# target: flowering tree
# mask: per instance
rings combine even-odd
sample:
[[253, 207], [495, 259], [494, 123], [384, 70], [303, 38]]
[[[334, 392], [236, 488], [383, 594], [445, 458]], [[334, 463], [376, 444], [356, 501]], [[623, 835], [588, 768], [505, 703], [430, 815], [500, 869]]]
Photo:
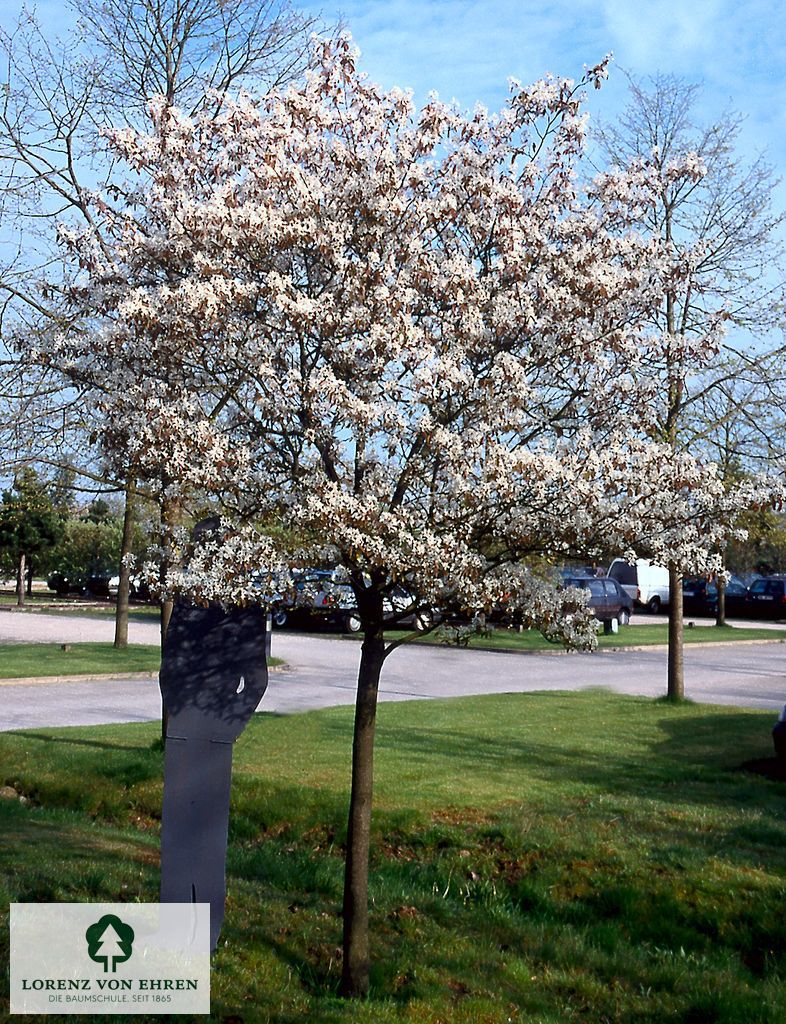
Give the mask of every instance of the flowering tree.
[[[469, 116], [432, 98], [420, 112], [402, 91], [382, 92], [358, 72], [351, 42], [321, 43], [315, 67], [302, 85], [255, 100], [242, 95], [214, 116], [188, 117], [162, 102], [153, 107], [154, 131], [147, 137], [129, 129], [109, 135], [110, 144], [136, 174], [122, 212], [92, 197], [104, 234], [62, 232], [83, 273], [72, 300], [95, 318], [93, 332], [62, 335], [45, 356], [104, 385], [97, 409], [109, 450], [166, 479], [170, 495], [196, 487], [220, 501], [227, 525], [225, 538], [194, 553], [187, 576], [171, 573], [169, 583], [202, 599], [251, 600], [259, 595], [259, 570], [306, 564], [329, 550], [354, 590], [363, 631], [358, 682], [345, 882], [343, 992], [360, 995], [368, 986], [367, 877], [377, 690], [383, 663], [395, 646], [384, 634], [397, 618], [386, 599], [399, 584], [412, 596], [408, 613], [454, 597], [477, 608], [506, 597], [521, 604], [527, 621], [574, 647], [593, 644], [593, 623], [579, 596], [526, 569], [527, 562], [644, 543], [653, 555], [696, 565], [723, 531], [726, 498], [713, 470], [646, 438], [646, 409], [654, 391], [642, 369], [665, 341], [649, 314], [683, 270], [666, 244], [629, 229], [654, 194], [647, 166], [601, 176], [581, 193], [574, 172], [584, 134], [580, 87], [606, 77], [605, 63], [589, 70], [580, 86], [550, 77], [527, 89], [513, 82], [507, 107], [494, 117], [479, 107]], [[714, 345], [713, 331], [693, 343], [697, 360]], [[697, 174], [695, 166], [673, 166], [669, 175]]]

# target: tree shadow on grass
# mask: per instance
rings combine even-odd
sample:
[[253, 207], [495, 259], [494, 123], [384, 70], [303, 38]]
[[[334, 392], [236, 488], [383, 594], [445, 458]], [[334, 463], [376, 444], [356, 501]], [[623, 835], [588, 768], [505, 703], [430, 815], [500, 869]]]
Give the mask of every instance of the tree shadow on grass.
[[[526, 798], [528, 780], [594, 791], [604, 794], [674, 804], [676, 793], [680, 802], [723, 809], [758, 804], [765, 811], [776, 813], [782, 801], [782, 784], [736, 771], [743, 761], [771, 753], [771, 721], [767, 716], [741, 711], [693, 713], [690, 705], [666, 710], [662, 704], [619, 697], [620, 706], [631, 702], [631, 717], [621, 725], [616, 737], [613, 723], [605, 734], [596, 723], [583, 732], [580, 722], [566, 722], [556, 707], [553, 732], [544, 728], [542, 719], [533, 724], [526, 719], [526, 702], [521, 705], [522, 727], [520, 736], [509, 724], [504, 735], [494, 736], [481, 726], [469, 727], [465, 721], [457, 730], [418, 724], [405, 726], [383, 721], [378, 731], [377, 746], [381, 769], [394, 773], [403, 761], [409, 771], [422, 770], [424, 782], [436, 790], [449, 776], [465, 781], [469, 793], [474, 783], [487, 790], [489, 778], [496, 781], [499, 803]], [[448, 768], [439, 779], [433, 774], [435, 758]], [[575, 702], [577, 716], [589, 705], [585, 695]]]
[[[505, 965], [517, 953], [524, 966], [566, 964], [593, 979], [599, 961], [596, 947], [580, 938], [583, 930], [614, 929], [621, 945], [630, 938], [671, 948], [710, 950], [720, 942], [736, 956], [744, 938], [728, 941], [712, 914], [681, 896], [684, 872], [676, 862], [652, 864], [645, 856], [630, 878], [599, 856], [585, 867], [594, 884], [560, 896], [560, 889], [584, 870], [557, 846], [541, 884], [537, 874], [499, 883], [507, 921], [466, 909], [465, 898], [452, 894], [442, 930], [429, 920], [428, 907], [434, 899], [428, 877], [417, 873], [418, 855], [382, 888], [373, 924], [374, 986], [379, 998], [405, 1007], [426, 999], [445, 1010], [439, 1019], [471, 1019], [460, 1007], [480, 990], [493, 993], [495, 1020], [502, 1005], [523, 1002], [521, 984]], [[584, 732], [579, 718], [554, 732], [526, 719], [527, 701], [521, 701], [522, 729], [508, 719], [497, 736], [482, 720], [462, 719], [454, 731], [442, 725], [425, 704], [408, 717], [414, 724], [383, 720], [379, 735], [380, 765], [391, 793], [398, 768], [416, 765], [428, 787], [432, 776], [477, 776], [500, 785], [492, 807], [527, 800], [528, 779], [554, 785], [553, 816], [560, 814], [561, 786], [570, 798], [594, 792], [628, 798], [632, 813], [640, 798], [663, 803], [664, 810], [677, 801], [704, 807], [763, 810], [760, 820], [733, 819], [726, 836], [742, 850], [786, 846], [780, 820], [781, 786], [733, 772], [742, 759], [768, 747], [770, 722], [767, 716], [659, 708], [646, 701], [626, 704], [620, 699], [619, 707], [630, 707], [633, 722], [616, 745], [597, 724]], [[345, 798], [332, 789], [320, 791], [266, 782], [262, 768], [258, 779], [242, 780], [234, 795], [239, 834], [249, 841], [229, 850], [230, 893], [236, 878], [256, 888], [261, 881], [310, 917], [285, 936], [277, 932], [263, 902], [255, 896], [253, 938], [242, 928], [226, 931], [247, 958], [262, 947], [291, 968], [309, 997], [330, 1001], [336, 985], [340, 867], [336, 850], [329, 866], [321, 851], [342, 840], [324, 831], [325, 820], [345, 818]], [[7, 852], [0, 860], [13, 899], [69, 899], [152, 898], [157, 878], [153, 837], [138, 841], [114, 831], [80, 835], [52, 822], [43, 830], [31, 829], [26, 810], [14, 804], [0, 816]], [[693, 878], [700, 878], [702, 856], [716, 855], [723, 828], [712, 827], [704, 834], [664, 817], [651, 828], [654, 843], [683, 843], [702, 855], [689, 865]], [[764, 956], [782, 935], [759, 918], [769, 892], [762, 890], [750, 907], [751, 921], [747, 923], [752, 952]], [[608, 960], [609, 976], [636, 983], [645, 968], [648, 985], [652, 964]], [[612, 1018], [615, 1007], [612, 999], [572, 1013], [566, 1020]], [[690, 998], [685, 996], [683, 1020], [752, 1020], [753, 991], [737, 1017], [689, 1017]], [[459, 879], [473, 865], [458, 846], [443, 853]], [[557, 716], [589, 709], [590, 703], [561, 697], [548, 706]], [[319, 1021], [352, 1021], [351, 1004], [334, 1010], [317, 1008]], [[420, 905], [419, 917], [395, 917], [396, 900]], [[459, 840], [474, 850], [482, 848], [482, 824], [472, 837]], [[488, 863], [504, 850], [506, 835], [501, 831]], [[283, 1023], [301, 1018], [283, 1007], [275, 1019]], [[292, 837], [270, 827], [281, 820], [291, 822]], [[553, 1005], [563, 1005], [573, 991], [559, 988]], [[346, 721], [324, 722], [324, 728], [346, 731]], [[539, 935], [539, 929], [553, 932], [552, 949]], [[440, 790], [429, 794], [428, 806], [439, 806]], [[662, 882], [649, 885], [649, 874], [656, 869]], [[74, 741], [32, 733], [31, 739]], [[102, 747], [108, 744], [77, 740], [85, 746]], [[422, 851], [433, 856], [436, 840]], [[574, 833], [582, 841], [582, 818]], [[299, 834], [319, 826], [319, 834]], [[498, 940], [499, 954], [487, 945]], [[326, 913], [335, 920], [320, 925]]]
[[138, 745], [114, 743], [106, 741], [92, 740], [79, 737], [70, 737], [66, 735], [52, 735], [44, 733], [21, 731], [13, 731], [6, 735], [30, 739], [46, 743], [80, 746], [111, 750], [117, 750], [126, 752], [139, 751], [150, 751], [149, 741]]
[[774, 756], [770, 757], [756, 758], [745, 761], [739, 766], [739, 770], [748, 772], [762, 777], [775, 782], [786, 782], [786, 759]]
[[0, 805], [0, 824], [4, 841], [0, 850], [0, 872], [14, 902], [36, 902], [58, 900], [120, 902], [155, 899], [157, 890], [158, 852], [155, 836], [131, 835], [111, 829], [86, 829], [79, 823], [43, 820], [31, 816], [27, 808], [5, 803]]

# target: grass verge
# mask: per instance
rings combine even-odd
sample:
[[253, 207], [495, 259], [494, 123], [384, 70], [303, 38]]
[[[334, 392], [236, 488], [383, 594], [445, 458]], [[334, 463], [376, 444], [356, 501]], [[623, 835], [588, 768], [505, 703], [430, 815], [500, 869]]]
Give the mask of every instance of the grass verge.
[[[116, 607], [113, 599], [88, 599], [75, 594], [59, 597], [54, 591], [37, 591], [27, 597], [23, 611], [61, 616], [66, 615], [74, 615], [96, 617], [115, 617]], [[132, 621], [148, 622], [160, 618], [160, 610], [158, 604], [136, 603], [131, 605], [128, 618]], [[14, 609], [18, 608], [16, 596], [11, 592], [0, 591], [0, 609]]]
[[[373, 987], [368, 1002], [348, 1005], [335, 996], [340, 969], [340, 901], [352, 710], [339, 708], [290, 717], [258, 715], [237, 743], [230, 835], [227, 920], [213, 971], [213, 1020], [279, 1024], [415, 1024], [667, 1024], [782, 1024], [786, 1002], [786, 827], [783, 821], [783, 785], [734, 770], [742, 760], [769, 755], [772, 714], [722, 707], [666, 704], [595, 691], [384, 704], [379, 711], [376, 812], [372, 841], [371, 892]], [[150, 747], [158, 728], [153, 724], [24, 732], [0, 735], [0, 782], [26, 798], [0, 800], [0, 907], [17, 900], [156, 900], [162, 760]]]
[[[156, 645], [130, 645], [124, 649], [116, 649], [109, 643], [71, 643], [64, 652], [61, 645], [40, 643], [0, 645], [0, 680], [33, 677], [90, 675], [95, 674], [115, 674], [145, 672], [157, 672], [160, 665], [160, 647]], [[283, 664], [282, 659], [272, 658], [267, 662], [271, 667]]]
[[[57, 598], [55, 593], [50, 591], [36, 591], [32, 594], [26, 595], [24, 608], [38, 608], [49, 604]], [[16, 607], [18, 603], [16, 594], [11, 591], [5, 591], [0, 588], [0, 607]]]
[[[766, 640], [786, 642], [786, 629], [773, 629], [757, 627], [732, 627], [699, 626], [684, 629], [685, 644]], [[534, 630], [518, 631], [505, 629], [493, 629], [488, 637], [473, 635], [468, 646], [472, 648], [487, 648], [516, 651], [531, 651], [560, 650], [560, 645], [545, 640], [541, 634]], [[620, 628], [618, 633], [609, 635], [599, 634], [598, 645], [600, 649], [664, 645], [668, 643], [668, 625], [664, 622], [651, 625], [629, 625]], [[443, 644], [438, 635], [433, 633], [414, 641], [420, 643]], [[407, 631], [389, 631], [387, 635], [391, 640], [412, 634]]]
[[133, 644], [124, 649], [115, 649], [111, 643], [94, 642], [69, 644], [65, 651], [59, 643], [19, 643], [0, 645], [0, 679], [55, 676], [75, 676], [85, 674], [156, 672], [160, 664], [160, 647], [156, 645], [141, 645]]

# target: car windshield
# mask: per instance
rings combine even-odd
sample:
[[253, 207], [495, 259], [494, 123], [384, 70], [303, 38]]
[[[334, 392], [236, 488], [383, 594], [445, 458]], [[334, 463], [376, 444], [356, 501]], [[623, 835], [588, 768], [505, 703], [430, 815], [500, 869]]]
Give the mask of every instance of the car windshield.
[[614, 579], [624, 585], [637, 585], [637, 570], [635, 565], [630, 565], [624, 562], [615, 562], [611, 567], [608, 574], [610, 578]]

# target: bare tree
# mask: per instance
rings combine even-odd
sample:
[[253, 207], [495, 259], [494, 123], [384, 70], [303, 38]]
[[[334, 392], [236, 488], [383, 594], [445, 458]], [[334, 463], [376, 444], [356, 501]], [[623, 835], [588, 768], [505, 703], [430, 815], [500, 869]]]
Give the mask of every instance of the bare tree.
[[192, 114], [208, 105], [218, 104], [228, 91], [241, 85], [257, 89], [280, 86], [298, 76], [305, 68], [308, 36], [316, 21], [296, 11], [284, 0], [178, 0], [72, 0], [71, 7], [77, 12], [91, 40], [99, 72], [98, 79], [104, 103], [122, 114], [123, 118], [144, 117], [148, 97], [158, 94]]
[[[135, 477], [132, 466], [109, 478], [90, 440], [94, 383], [16, 359], [15, 341], [45, 332], [82, 329], [96, 314], [86, 309], [82, 318], [63, 315], [61, 298], [70, 281], [57, 244], [54, 223], [93, 226], [99, 246], [103, 237], [87, 200], [95, 185], [112, 185], [114, 170], [99, 137], [107, 126], [143, 125], [149, 100], [156, 94], [192, 113], [205, 108], [218, 110], [227, 92], [243, 87], [262, 91], [297, 77], [305, 69], [307, 42], [316, 20], [297, 11], [285, 0], [70, 0], [77, 26], [65, 40], [52, 40], [31, 10], [23, 9], [14, 30], [0, 34], [0, 238], [5, 259], [0, 267], [0, 440], [7, 472], [22, 463], [75, 467], [80, 481], [97, 481], [133, 500]], [[118, 599], [117, 645], [127, 643], [128, 573], [123, 571]]]
[[[622, 166], [636, 159], [651, 164], [663, 183], [657, 204], [642, 212], [642, 228], [681, 251], [694, 251], [690, 272], [674, 283], [652, 325], [672, 339], [649, 369], [661, 386], [653, 404], [652, 435], [677, 446], [695, 447], [706, 428], [693, 414], [712, 390], [726, 386], [736, 373], [729, 359], [743, 359], [749, 371], [758, 365], [760, 380], [768, 362], [757, 347], [778, 324], [783, 308], [783, 253], [779, 232], [785, 214], [772, 210], [776, 178], [761, 154], [747, 160], [738, 155], [742, 117], [729, 110], [708, 126], [697, 125], [693, 118], [700, 87], [675, 76], [658, 74], [643, 84], [629, 77], [630, 101], [617, 124], [596, 129], [598, 148], [607, 162]], [[670, 571], [668, 694], [675, 701], [684, 697], [682, 577], [674, 564]], [[729, 329], [714, 371], [694, 377], [690, 341], [704, 334], [715, 319], [723, 319]], [[693, 154], [704, 171], [699, 180], [671, 180], [669, 167]], [[726, 415], [719, 427], [730, 422]]]
[[[705, 450], [726, 484], [733, 485], [746, 476], [760, 470], [765, 471], [776, 462], [772, 441], [778, 432], [772, 430], [772, 403], [769, 395], [771, 388], [768, 378], [772, 371], [772, 360], [764, 358], [748, 360], [738, 358], [729, 360], [725, 365], [726, 375], [719, 375], [717, 366], [707, 389], [700, 391], [690, 410], [690, 423], [693, 434], [691, 441], [692, 448]], [[721, 573], [717, 579], [717, 597], [716, 626], [726, 626], [726, 580]], [[722, 553], [727, 562], [725, 549]]]

